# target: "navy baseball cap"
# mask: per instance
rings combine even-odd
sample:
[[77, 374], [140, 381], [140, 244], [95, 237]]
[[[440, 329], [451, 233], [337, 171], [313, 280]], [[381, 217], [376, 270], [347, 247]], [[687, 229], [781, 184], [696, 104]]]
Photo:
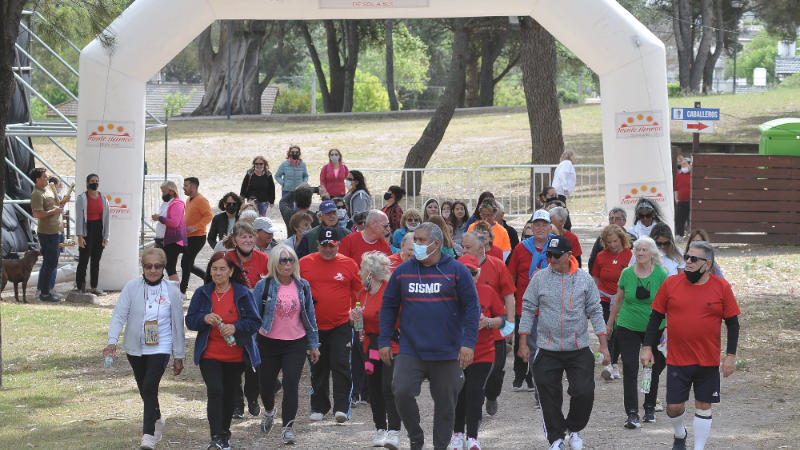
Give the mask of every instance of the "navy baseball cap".
[[319, 207], [319, 212], [326, 214], [337, 210], [337, 208], [333, 200], [326, 200], [322, 202], [321, 203]]

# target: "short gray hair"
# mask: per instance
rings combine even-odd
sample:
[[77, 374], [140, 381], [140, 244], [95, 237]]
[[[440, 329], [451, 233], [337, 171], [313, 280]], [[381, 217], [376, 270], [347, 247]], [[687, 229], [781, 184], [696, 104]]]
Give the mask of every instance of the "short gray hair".
[[627, 221], [627, 214], [625, 210], [623, 208], [619, 207], [613, 207], [609, 212], [609, 217], [613, 214], [620, 213], [624, 221]]
[[662, 257], [654, 240], [648, 236], [641, 236], [634, 242], [633, 247], [634, 250], [639, 247], [644, 247], [649, 251], [647, 252], [651, 255], [651, 259], [654, 265], [663, 266], [663, 261]]
[[404, 236], [401, 242], [400, 246], [401, 248], [409, 242], [407, 241], [409, 241], [413, 240], [414, 234], [414, 232], [407, 232]]
[[698, 248], [703, 250], [704, 254], [704, 258], [714, 263], [714, 251], [713, 246], [709, 243], [705, 241], [692, 241], [689, 246], [689, 249], [694, 248]]
[[359, 274], [363, 281], [369, 273], [372, 273], [377, 281], [389, 280], [391, 273], [389, 269], [390, 264], [390, 260], [384, 253], [377, 251], [370, 251], [363, 254]]
[[560, 206], [552, 208], [549, 212], [551, 217], [551, 221], [554, 218], [561, 221], [566, 221], [569, 215], [567, 209]]
[[475, 238], [477, 243], [480, 247], [485, 247], [487, 242], [486, 237], [483, 233], [481, 233], [473, 231], [469, 231], [462, 234], [462, 242], [464, 237], [471, 236]]
[[377, 209], [371, 209], [368, 213], [365, 221], [365, 225], [369, 225], [375, 221], [382, 217], [388, 217], [386, 214], [381, 211]]
[[504, 208], [503, 204], [495, 199], [496, 207], [497, 205], [497, 210], [500, 212], [504, 212]]
[[444, 237], [441, 228], [437, 225], [431, 222], [424, 222], [414, 231], [428, 231], [432, 240], [437, 240], [440, 242], [444, 242]]

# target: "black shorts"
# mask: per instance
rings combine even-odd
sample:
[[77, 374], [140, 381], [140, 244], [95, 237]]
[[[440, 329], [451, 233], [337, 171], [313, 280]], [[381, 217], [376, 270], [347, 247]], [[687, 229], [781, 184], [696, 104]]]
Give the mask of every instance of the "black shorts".
[[720, 375], [718, 366], [701, 366], [697, 365], [683, 366], [679, 366], [667, 365], [666, 400], [668, 404], [682, 404], [688, 400], [690, 388], [693, 386], [696, 401], [707, 403], [720, 403]]

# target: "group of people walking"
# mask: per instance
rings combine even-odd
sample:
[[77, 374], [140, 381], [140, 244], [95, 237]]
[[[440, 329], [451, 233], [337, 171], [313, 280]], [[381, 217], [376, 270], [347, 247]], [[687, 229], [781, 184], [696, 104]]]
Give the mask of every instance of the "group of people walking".
[[[121, 292], [113, 313], [104, 355], [115, 356], [120, 336], [144, 404], [141, 448], [153, 449], [162, 438], [166, 421], [159, 408], [158, 385], [171, 356], [175, 375], [184, 370], [185, 329], [196, 331], [194, 358], [206, 386], [211, 450], [231, 448], [231, 420], [247, 412], [260, 418], [260, 432], [270, 434], [280, 419], [279, 440], [286, 445], [301, 441], [296, 432], [300, 380], [308, 360], [311, 380], [309, 421], [349, 422], [354, 401], [369, 402], [375, 429], [372, 446], [399, 449], [404, 426], [412, 450], [425, 447], [417, 398], [423, 380], [428, 379], [433, 403], [433, 448], [479, 450], [482, 414], [496, 415], [503, 383], [507, 343], [514, 342], [513, 391], [531, 391], [542, 411], [544, 432], [551, 449], [583, 447], [582, 431], [590, 419], [594, 398], [594, 361], [602, 360], [601, 378], [611, 381], [622, 377], [624, 428], [635, 428], [657, 419], [659, 375], [667, 370], [666, 412], [674, 429], [674, 448], [685, 448], [684, 406], [692, 386], [695, 390], [694, 446], [702, 449], [709, 435], [712, 403], [719, 402], [719, 365], [725, 377], [734, 371], [739, 309], [702, 230], [691, 232], [685, 251], [680, 250], [656, 203], [643, 198], [636, 204], [633, 227], [626, 229], [627, 211], [615, 207], [592, 249], [584, 272], [580, 242], [572, 232], [567, 203], [574, 190], [574, 154], [563, 157], [556, 188], [544, 188], [538, 208], [519, 233], [504, 220], [504, 208], [490, 192], [482, 192], [472, 213], [465, 202], [428, 200], [420, 211], [400, 207], [406, 192], [396, 185], [386, 188], [383, 209], [376, 209], [362, 173], [348, 170], [338, 149], [330, 150], [317, 187], [311, 187], [299, 147], [292, 146], [273, 177], [265, 157], [254, 158], [239, 191], [224, 194], [214, 215], [208, 202], [198, 191], [199, 179], [185, 178], [183, 201], [174, 182], [162, 184], [163, 206], [152, 218], [157, 224], [157, 246], [141, 252], [142, 277], [130, 281]], [[87, 176], [87, 192], [77, 197], [82, 210], [81, 261], [92, 259], [90, 287], [97, 289], [96, 266], [108, 237], [107, 205], [98, 193], [99, 176]], [[279, 206], [289, 238], [279, 244], [274, 237], [277, 229], [266, 215], [276, 201], [274, 181], [282, 186]], [[653, 374], [639, 417], [639, 363]], [[42, 184], [42, 219], [57, 214], [59, 208]], [[183, 304], [192, 272], [203, 279], [183, 316]], [[207, 242], [215, 250], [204, 270], [195, 266], [195, 258]], [[720, 361], [720, 322], [728, 326], [726, 356]], [[566, 373], [571, 406], [564, 416], [562, 380]], [[599, 347], [593, 352], [587, 322], [591, 322]], [[310, 211], [314, 194], [322, 198], [317, 213]], [[177, 276], [177, 256], [182, 254], [181, 275]], [[278, 390], [283, 389], [281, 405], [275, 404]], [[86, 289], [82, 274], [77, 288]]]

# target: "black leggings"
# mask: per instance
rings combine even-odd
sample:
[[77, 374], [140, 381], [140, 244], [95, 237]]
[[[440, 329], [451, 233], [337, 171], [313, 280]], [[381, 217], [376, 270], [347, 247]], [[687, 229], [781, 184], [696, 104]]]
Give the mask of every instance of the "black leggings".
[[[610, 357], [611, 361], [611, 364], [617, 364], [619, 359], [620, 354], [617, 343], [617, 334], [618, 333], [614, 332], [609, 340], [607, 344]], [[610, 302], [601, 301], [601, 306], [602, 306], [604, 322], [608, 324], [608, 319], [609, 319], [611, 306]]]
[[373, 419], [376, 429], [391, 430], [399, 431], [401, 427], [401, 420], [396, 408], [392, 391], [393, 366], [386, 366], [380, 360], [373, 361], [374, 369], [373, 373], [367, 375], [367, 385], [369, 392], [369, 396]]
[[[528, 387], [533, 386], [532, 376], [528, 361], [524, 361], [518, 355], [520, 337], [519, 332], [519, 320], [515, 321], [514, 344], [514, 366], [513, 364], [514, 372], [514, 385], [521, 385], [524, 379]], [[531, 349], [532, 352], [535, 352], [535, 349]]]
[[86, 270], [88, 264], [90, 268], [90, 286], [93, 289], [98, 287], [99, 273], [99, 263], [104, 249], [103, 244], [103, 227], [101, 219], [94, 221], [87, 221], [86, 226], [85, 247], [79, 247], [79, 261], [76, 273], [76, 287], [82, 291], [85, 287]]
[[477, 439], [478, 430], [482, 416], [482, 409], [485, 397], [484, 392], [486, 382], [493, 365], [491, 362], [480, 362], [478, 363], [473, 363], [464, 370], [464, 384], [459, 394], [455, 412], [454, 432], [463, 433], [466, 425], [466, 433], [468, 438], [473, 438]]
[[167, 259], [165, 268], [168, 276], [177, 275], [177, 262], [178, 256], [183, 250], [183, 246], [176, 243], [172, 243], [170, 244], [166, 244], [163, 248], [166, 254]]
[[194, 236], [188, 237], [188, 245], [184, 248], [184, 252], [181, 261], [181, 268], [182, 272], [181, 276], [180, 289], [182, 293], [186, 292], [191, 274], [194, 274], [203, 280], [205, 275], [205, 271], [195, 266], [195, 259], [206, 243], [206, 235]]
[[[639, 356], [645, 333], [631, 330], [621, 326], [617, 326], [613, 334], [617, 337], [617, 346], [622, 356], [623, 368], [624, 406], [626, 413], [638, 413], [638, 404], [639, 388], [638, 384]], [[655, 407], [658, 391], [659, 377], [665, 366], [665, 359], [662, 353], [654, 348], [653, 353], [655, 362], [652, 368], [651, 388], [649, 393], [645, 394], [644, 408]]]
[[298, 388], [306, 357], [305, 347], [307, 343], [307, 337], [298, 339], [300, 345], [286, 345], [287, 351], [281, 354], [274, 354], [274, 344], [278, 342], [282, 347], [286, 341], [275, 340], [258, 335], [256, 339], [262, 360], [259, 372], [260, 392], [265, 411], [272, 411], [275, 405], [275, 389], [279, 371], [284, 373], [282, 382], [283, 390], [281, 413], [283, 427], [291, 427], [296, 417], [298, 406]]
[[[245, 364], [240, 362], [222, 362], [217, 360], [204, 358], [199, 363], [201, 373], [207, 388], [207, 415], [212, 439], [218, 436], [230, 438], [230, 428], [234, 404], [234, 394], [242, 373], [245, 368]], [[249, 366], [246, 370], [252, 370]]]
[[486, 399], [491, 400], [496, 400], [499, 396], [501, 392], [505, 372], [504, 367], [505, 367], [507, 348], [505, 339], [494, 341], [495, 351], [495, 360], [490, 373], [486, 381], [484, 390]]
[[158, 399], [158, 391], [160, 382], [171, 355], [165, 354], [159, 354], [136, 356], [128, 354], [127, 358], [133, 370], [139, 392], [144, 404], [143, 415], [143, 423], [142, 434], [154, 435], [155, 422], [162, 417], [161, 416]]

